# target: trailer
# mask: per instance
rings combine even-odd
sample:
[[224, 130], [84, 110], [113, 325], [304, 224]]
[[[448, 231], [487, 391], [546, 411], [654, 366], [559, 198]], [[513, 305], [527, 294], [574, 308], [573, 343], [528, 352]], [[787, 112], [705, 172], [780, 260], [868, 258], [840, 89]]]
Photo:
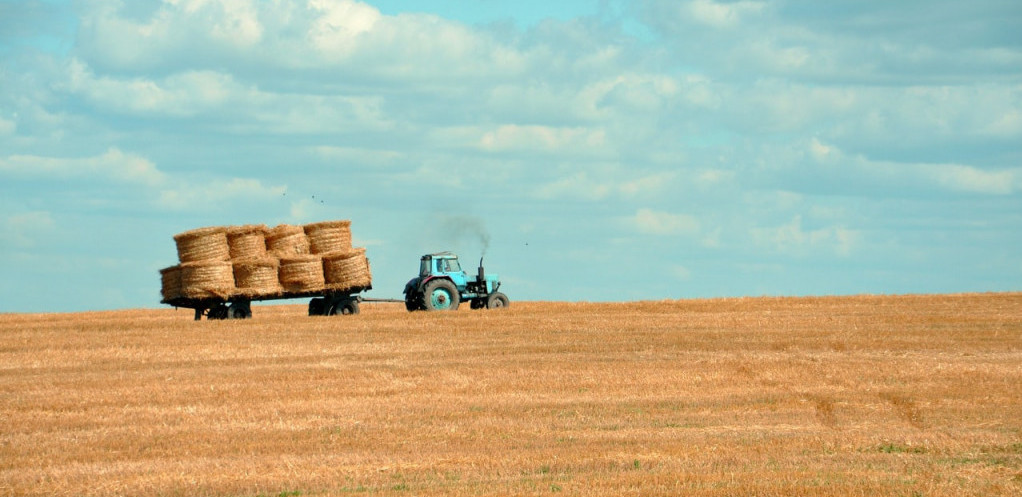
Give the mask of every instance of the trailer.
[[403, 299], [373, 298], [364, 297], [360, 294], [373, 288], [370, 286], [354, 288], [344, 291], [285, 292], [278, 295], [268, 296], [233, 296], [222, 298], [204, 298], [200, 299], [181, 297], [160, 302], [178, 308], [194, 309], [194, 320], [201, 320], [204, 315], [209, 319], [247, 319], [252, 317], [251, 303], [255, 301], [264, 301], [309, 298], [308, 311], [309, 316], [351, 315], [360, 313], [360, 303], [403, 303]]
[[284, 292], [272, 295], [236, 295], [221, 297], [195, 298], [179, 297], [160, 301], [172, 307], [194, 309], [194, 320], [201, 320], [204, 315], [209, 319], [246, 319], [252, 317], [251, 303], [255, 301], [264, 301], [309, 298], [308, 313], [311, 316], [344, 315], [358, 314], [360, 311], [359, 304], [363, 302], [403, 302], [403, 300], [389, 299], [368, 299], [362, 296], [362, 292], [370, 290], [371, 286], [357, 287], [341, 291], [331, 291], [325, 290], [301, 292]]

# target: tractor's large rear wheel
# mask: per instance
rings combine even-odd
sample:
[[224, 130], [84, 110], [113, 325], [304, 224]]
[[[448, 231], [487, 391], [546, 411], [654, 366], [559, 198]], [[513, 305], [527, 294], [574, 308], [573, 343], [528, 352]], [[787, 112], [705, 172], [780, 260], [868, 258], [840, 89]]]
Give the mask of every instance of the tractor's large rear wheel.
[[504, 294], [500, 292], [494, 292], [487, 297], [487, 301], [486, 308], [491, 309], [504, 308], [509, 306], [509, 301], [508, 297]]
[[444, 279], [435, 279], [426, 284], [424, 291], [424, 303], [426, 310], [456, 310], [460, 302], [460, 295], [456, 287], [451, 281]]

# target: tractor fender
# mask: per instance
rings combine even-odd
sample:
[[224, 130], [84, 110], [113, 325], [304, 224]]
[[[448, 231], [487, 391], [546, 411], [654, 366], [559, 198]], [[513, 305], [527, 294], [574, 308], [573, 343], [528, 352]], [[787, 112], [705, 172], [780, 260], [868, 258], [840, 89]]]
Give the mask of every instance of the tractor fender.
[[451, 279], [447, 277], [443, 276], [428, 276], [430, 277], [423, 278], [419, 281], [417, 287], [417, 291], [421, 293], [425, 288], [428, 283], [433, 280], [440, 279], [451, 281]]

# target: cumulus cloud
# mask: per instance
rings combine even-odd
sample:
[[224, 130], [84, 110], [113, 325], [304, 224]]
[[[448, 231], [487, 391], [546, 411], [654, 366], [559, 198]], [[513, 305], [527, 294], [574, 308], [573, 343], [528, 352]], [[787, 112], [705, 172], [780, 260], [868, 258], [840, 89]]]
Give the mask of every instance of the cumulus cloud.
[[479, 141], [479, 147], [485, 150], [498, 151], [517, 149], [536, 151], [541, 151], [581, 153], [586, 154], [605, 145], [606, 139], [604, 131], [598, 129], [574, 128], [559, 128], [547, 126], [537, 126], [503, 125], [492, 131], [486, 132]]
[[230, 75], [209, 71], [191, 71], [172, 75], [159, 81], [140, 77], [121, 79], [110, 77], [97, 77], [81, 60], [73, 59], [68, 66], [68, 87], [71, 92], [82, 95], [98, 107], [118, 110], [123, 112], [164, 114], [174, 116], [184, 116], [193, 115], [200, 111], [219, 108], [229, 100], [242, 99], [248, 91], [235, 83]]
[[683, 235], [693, 235], [698, 233], [700, 229], [700, 222], [693, 215], [672, 213], [643, 208], [638, 210], [634, 216], [628, 218], [628, 223], [637, 231], [644, 234], [668, 236]]
[[0, 135], [9, 135], [14, 133], [16, 129], [16, 122], [12, 120], [5, 119], [4, 117], [0, 117]]
[[746, 18], [763, 10], [765, 2], [744, 1], [723, 3], [710, 0], [694, 0], [686, 5], [685, 11], [696, 21], [716, 28], [729, 28], [737, 26]]
[[828, 254], [833, 254], [844, 257], [851, 255], [860, 237], [859, 232], [843, 226], [826, 226], [813, 229], [804, 229], [801, 215], [795, 215], [789, 223], [775, 227], [751, 229], [752, 239], [761, 247], [774, 252], [792, 256], [802, 256]]
[[8, 244], [17, 248], [32, 248], [39, 244], [38, 237], [51, 232], [56, 227], [51, 211], [29, 211], [11, 214], [0, 222], [3, 227], [4, 241], [0, 246]]
[[148, 159], [113, 148], [98, 156], [81, 158], [67, 158], [30, 155], [13, 155], [0, 159], [0, 173], [16, 178], [25, 178], [42, 179], [50, 181], [67, 181], [85, 178], [102, 178], [107, 181], [118, 183], [129, 183], [155, 186], [164, 183], [166, 176]]
[[[275, 186], [268, 186], [258, 179], [246, 178], [220, 178], [213, 181], [198, 184], [194, 181], [177, 185], [160, 191], [157, 203], [163, 208], [175, 210], [201, 211], [238, 203], [249, 204], [257, 204], [272, 199], [279, 199], [286, 193], [287, 187], [283, 185]], [[307, 206], [300, 206], [296, 209], [307, 209]]]
[[[886, 189], [895, 189], [891, 194], [897, 197], [899, 188], [904, 194], [928, 190], [985, 195], [1010, 195], [1022, 189], [1022, 167], [987, 169], [962, 164], [879, 161], [858, 155], [848, 155], [833, 145], [827, 145], [814, 138], [808, 145], [808, 151], [813, 160], [812, 164], [823, 166], [829, 170], [841, 170], [856, 177], [859, 184], [877, 189], [882, 186]], [[837, 180], [839, 175], [829, 175]]]

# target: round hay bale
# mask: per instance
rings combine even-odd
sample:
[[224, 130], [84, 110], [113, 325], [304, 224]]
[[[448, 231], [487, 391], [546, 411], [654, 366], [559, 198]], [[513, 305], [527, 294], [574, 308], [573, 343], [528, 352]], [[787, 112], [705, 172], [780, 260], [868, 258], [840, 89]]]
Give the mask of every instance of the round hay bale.
[[279, 282], [279, 260], [271, 257], [256, 258], [235, 260], [232, 262], [235, 285], [239, 294], [250, 297], [266, 297], [280, 294], [283, 290]]
[[350, 228], [351, 220], [340, 220], [336, 221], [326, 221], [304, 225], [304, 230], [309, 240], [311, 254], [322, 254], [335, 252], [348, 251], [352, 249], [352, 238]]
[[174, 265], [160, 270], [161, 278], [161, 291], [162, 301], [166, 302], [183, 296], [182, 291], [181, 269], [180, 265]]
[[177, 234], [173, 237], [176, 243], [180, 262], [217, 261], [227, 261], [230, 257], [230, 252], [225, 227], [204, 227]]
[[317, 255], [295, 255], [280, 258], [279, 275], [279, 281], [284, 290], [290, 292], [300, 292], [319, 291], [324, 288], [324, 276], [322, 258]]
[[301, 226], [281, 224], [271, 229], [266, 234], [266, 246], [269, 254], [279, 258], [298, 255], [305, 255], [310, 253], [309, 240]]
[[366, 251], [363, 247], [341, 252], [334, 252], [323, 255], [324, 276], [327, 290], [345, 290], [371, 286], [371, 274], [368, 260], [365, 255]]
[[198, 299], [215, 297], [224, 299], [232, 295], [236, 291], [232, 264], [228, 261], [201, 261], [197, 262], [181, 263], [181, 277], [182, 293], [184, 297]]
[[266, 240], [265, 240], [267, 229], [266, 225], [244, 225], [228, 227], [226, 231], [229, 246], [230, 258], [235, 260], [263, 258], [267, 255]]

